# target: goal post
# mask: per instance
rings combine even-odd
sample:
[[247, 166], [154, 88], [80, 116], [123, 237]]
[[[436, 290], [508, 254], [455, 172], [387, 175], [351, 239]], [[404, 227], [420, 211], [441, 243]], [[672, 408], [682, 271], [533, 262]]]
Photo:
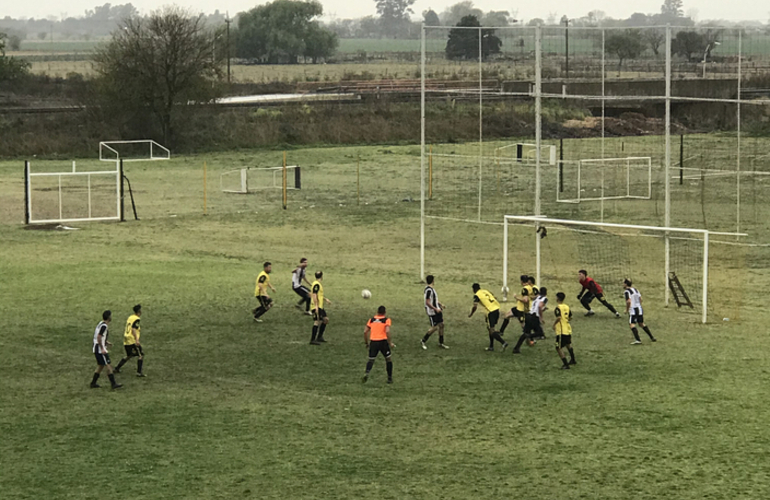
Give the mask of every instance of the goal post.
[[220, 174], [220, 188], [223, 193], [236, 194], [247, 194], [262, 190], [278, 189], [285, 190], [301, 190], [301, 168], [297, 165], [288, 165], [284, 167], [247, 167], [225, 171]]
[[99, 141], [99, 161], [116, 162], [122, 160], [126, 162], [171, 160], [171, 155], [170, 150], [157, 142], [149, 139], [143, 139], [139, 140], [113, 141]]
[[575, 161], [562, 162], [562, 168], [557, 170], [556, 201], [562, 203], [578, 203], [590, 201], [600, 201], [630, 199], [648, 200], [652, 198], [652, 157], [626, 157], [624, 158], [587, 159]]
[[[545, 278], [543, 285], [576, 286], [578, 269], [585, 269], [604, 287], [610, 301], [619, 297], [622, 290], [621, 281], [628, 277], [655, 298], [668, 305], [672, 271], [693, 300], [693, 309], [700, 309], [700, 322], [707, 323], [708, 313], [709, 231], [701, 229], [663, 227], [570, 220], [530, 216], [505, 215], [503, 222], [503, 292], [508, 291], [511, 253], [524, 274], [533, 272], [538, 284]], [[511, 245], [515, 245], [516, 252], [510, 252]]]

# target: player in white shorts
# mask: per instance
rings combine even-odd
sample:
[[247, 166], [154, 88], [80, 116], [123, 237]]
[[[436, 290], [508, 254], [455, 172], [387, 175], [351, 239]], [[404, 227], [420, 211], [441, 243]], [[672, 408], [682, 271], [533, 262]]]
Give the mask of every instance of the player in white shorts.
[[631, 279], [624, 279], [624, 296], [626, 304], [626, 313], [629, 314], [629, 324], [635, 340], [630, 344], [637, 345], [642, 343], [638, 333], [637, 324], [643, 328], [650, 338], [651, 342], [656, 342], [656, 338], [652, 335], [650, 329], [645, 325], [643, 314], [642, 297], [639, 291], [633, 287]]

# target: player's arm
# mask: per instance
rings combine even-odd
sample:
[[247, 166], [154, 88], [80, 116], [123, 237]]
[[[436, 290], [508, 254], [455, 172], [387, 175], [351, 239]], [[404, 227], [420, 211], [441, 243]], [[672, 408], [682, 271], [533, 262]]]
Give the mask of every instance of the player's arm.
[[262, 294], [267, 295], [266, 287], [265, 282], [266, 282], [266, 278], [265, 276], [261, 276], [258, 280], [258, 287], [261, 295]]
[[108, 353], [106, 345], [106, 339], [104, 334], [106, 329], [107, 328], [103, 326], [100, 330], [97, 337], [97, 342], [100, 348], [101, 354], [106, 354]]
[[469, 315], [469, 318], [473, 316], [473, 315], [476, 311], [478, 307], [479, 301], [480, 303], [478, 296], [474, 295], [472, 309]]
[[321, 305], [322, 304], [319, 304], [318, 296], [319, 288], [320, 287], [314, 286], [311, 292], [311, 297], [313, 309], [317, 312]]
[[439, 307], [434, 307], [432, 303], [431, 298], [430, 297], [425, 299], [425, 303], [427, 307], [434, 310], [435, 312], [440, 313], [443, 306], [440, 302], [438, 303]]
[[389, 346], [393, 349], [394, 345], [391, 339], [390, 330], [390, 325], [387, 325], [385, 329], [387, 341]]
[[324, 300], [326, 304], [331, 304], [332, 302], [326, 297], [324, 297]]
[[559, 323], [561, 320], [561, 311], [559, 307], [557, 306], [554, 311], [554, 312], [556, 319], [553, 325], [554, 332], [555, 330], [556, 332], [556, 327]]
[[139, 339], [138, 328], [138, 321], [137, 321], [132, 325], [131, 332], [131, 333], [134, 338], [135, 344], [137, 345], [141, 345]]
[[631, 304], [630, 295], [627, 291], [624, 295], [625, 295], [625, 301], [626, 305], [625, 310], [626, 313], [629, 313]]
[[364, 338], [365, 344], [368, 348], [370, 341], [370, 337], [371, 329], [369, 325], [367, 324], [364, 331]]
[[543, 312], [545, 307], [545, 303], [544, 302], [540, 302], [538, 305], [538, 313], [539, 319], [542, 323], [543, 321]]

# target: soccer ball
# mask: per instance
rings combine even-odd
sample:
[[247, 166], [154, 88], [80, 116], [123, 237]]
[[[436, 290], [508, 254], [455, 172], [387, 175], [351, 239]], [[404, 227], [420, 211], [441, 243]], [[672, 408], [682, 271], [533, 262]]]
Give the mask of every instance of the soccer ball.
[[363, 289], [361, 293], [362, 298], [367, 299], [371, 298], [371, 294], [370, 290], [366, 289]]

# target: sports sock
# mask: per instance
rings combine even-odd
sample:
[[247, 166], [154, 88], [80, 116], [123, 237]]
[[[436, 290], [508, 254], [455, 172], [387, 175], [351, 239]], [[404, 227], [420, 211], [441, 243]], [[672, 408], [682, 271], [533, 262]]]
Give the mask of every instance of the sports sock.
[[319, 325], [318, 335], [318, 339], [323, 339], [324, 333], [326, 328], [326, 324], [325, 323], [321, 323], [323, 324]]
[[261, 317], [262, 315], [266, 313], [266, 310], [262, 305], [255, 310], [254, 317], [257, 318]]
[[568, 362], [566, 358], [567, 357], [564, 357], [560, 358], [563, 363], [563, 365], [568, 366]]
[[311, 301], [309, 297], [305, 299], [305, 308], [306, 312], [309, 312], [311, 303]]
[[640, 341], [640, 337], [639, 337], [637, 328], [635, 327], [631, 329], [633, 334], [636, 341]]
[[650, 330], [646, 325], [642, 327], [643, 329], [648, 335], [651, 339], [654, 338]]
[[494, 338], [492, 334], [489, 334], [489, 339], [490, 343], [489, 348], [492, 349], [494, 348]]
[[613, 306], [609, 303], [606, 301], [601, 302], [614, 314], [617, 314], [617, 312]]
[[392, 379], [393, 369], [393, 365], [392, 361], [386, 361], [386, 368], [389, 380], [391, 377]]
[[514, 348], [514, 350], [518, 350], [528, 337], [528, 336], [526, 333], [522, 333], [517, 342]]
[[318, 330], [319, 327], [317, 325], [313, 325], [312, 330], [311, 342], [314, 342], [316, 339], [317, 334]]
[[492, 335], [493, 338], [502, 344], [505, 344], [505, 341], [499, 332], [494, 332]]
[[110, 381], [112, 386], [118, 385], [117, 384], [114, 375], [115, 374], [109, 374], [108, 377]]
[[441, 335], [439, 337], [439, 343], [443, 345], [444, 343], [444, 337], [445, 336]]
[[425, 343], [427, 342], [432, 334], [432, 332], [427, 332], [422, 339], [422, 342]]
[[139, 359], [137, 363], [137, 373], [142, 373], [143, 365], [143, 359]]
[[371, 370], [374, 364], [374, 360], [370, 360], [367, 362], [366, 369], [366, 374], [370, 373]]
[[100, 374], [98, 373], [94, 373], [93, 376], [91, 384], [94, 385], [96, 384], [98, 379], [100, 376]]
[[120, 370], [121, 366], [122, 368], [128, 360], [128, 358], [123, 358], [119, 363], [116, 368], [116, 370]]
[[503, 322], [501, 326], [500, 333], [504, 333], [504, 332], [508, 325], [510, 321], [507, 317]]
[[571, 358], [571, 361], [575, 362], [575, 356], [573, 348], [569, 347], [571, 348], [568, 348], [569, 353]]

